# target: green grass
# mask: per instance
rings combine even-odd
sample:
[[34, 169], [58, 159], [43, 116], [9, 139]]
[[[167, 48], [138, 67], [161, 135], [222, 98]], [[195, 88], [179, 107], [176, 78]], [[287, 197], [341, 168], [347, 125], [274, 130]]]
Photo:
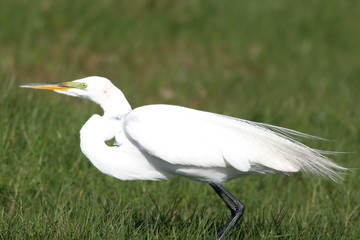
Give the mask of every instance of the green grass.
[[225, 186], [247, 206], [242, 220], [229, 235], [228, 239], [357, 239], [360, 233], [359, 156], [357, 152], [360, 141], [360, 27], [360, 7], [357, 1], [167, 1], [88, 1], [14, 0], [2, 5], [0, 11], [0, 239], [211, 239], [228, 218], [228, 210], [208, 185], [179, 177], [160, 182], [133, 181], [125, 182], [101, 174], [80, 152], [78, 130], [93, 113], [101, 113], [101, 109], [91, 102], [59, 95], [51, 92], [19, 89], [18, 85], [31, 82], [66, 81], [91, 75], [98, 75], [110, 78], [125, 94], [133, 107], [155, 103], [176, 104], [282, 126], [335, 140], [325, 142], [305, 141], [315, 148], [354, 153], [334, 156], [334, 160], [347, 167], [354, 168], [340, 184], [297, 173], [290, 177], [275, 175], [246, 177], [228, 182]]

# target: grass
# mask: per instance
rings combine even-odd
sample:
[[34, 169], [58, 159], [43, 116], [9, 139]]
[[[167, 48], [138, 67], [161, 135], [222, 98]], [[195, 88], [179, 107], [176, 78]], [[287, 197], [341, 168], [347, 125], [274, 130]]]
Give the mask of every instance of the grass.
[[354, 153], [334, 156], [334, 160], [347, 167], [354, 168], [340, 184], [300, 174], [289, 177], [276, 175], [254, 176], [238, 179], [227, 183], [226, 187], [246, 204], [246, 212], [241, 222], [234, 229], [227, 239], [358, 239], [360, 228], [359, 157], [357, 152], [360, 141], [359, 118], [360, 64], [360, 30], [357, 24], [360, 20], [359, 3], [344, 1], [221, 1], [99, 1], [90, 3], [86, 1], [14, 0], [0, 8], [0, 194], [0, 239], [210, 239], [228, 218], [228, 211], [210, 187], [205, 184], [178, 177], [169, 181], [155, 182], [138, 181], [125, 182], [101, 174], [80, 152], [78, 132], [84, 122], [94, 113], [101, 113], [100, 108], [88, 101], [61, 96], [49, 92], [19, 89], [18, 85], [29, 82], [66, 81], [91, 75], [107, 76], [123, 91], [134, 108], [145, 104], [164, 103], [181, 105], [287, 127], [334, 140], [322, 142], [305, 141], [316, 148]]

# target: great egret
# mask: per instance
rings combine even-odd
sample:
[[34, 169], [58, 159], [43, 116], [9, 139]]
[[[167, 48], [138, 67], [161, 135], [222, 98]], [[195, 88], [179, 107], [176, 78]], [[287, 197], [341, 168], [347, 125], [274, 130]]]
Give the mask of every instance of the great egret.
[[[266, 124], [253, 122], [222, 115], [171, 105], [150, 105], [137, 108], [133, 110], [121, 91], [105, 78], [93, 76], [69, 82], [45, 83], [32, 83], [23, 85], [19, 87], [53, 90], [58, 93], [90, 99], [101, 106], [104, 111], [103, 116], [95, 114], [87, 121], [80, 131], [81, 149], [87, 158], [103, 173], [124, 180], [156, 180], [167, 179], [174, 175], [181, 175], [199, 181], [208, 183], [222, 199], [230, 210], [232, 216], [230, 220], [218, 233], [218, 239], [223, 238], [229, 230], [242, 216], [245, 208], [243, 204], [220, 184], [241, 176], [252, 174], [279, 173], [288, 175], [293, 172], [303, 171], [309, 173], [327, 176], [336, 182], [340, 177], [338, 170], [347, 170], [322, 155], [322, 151], [313, 149], [291, 138], [293, 136], [307, 137], [311, 136], [292, 130]], [[117, 141], [113, 146], [109, 146], [104, 142], [113, 138]]]

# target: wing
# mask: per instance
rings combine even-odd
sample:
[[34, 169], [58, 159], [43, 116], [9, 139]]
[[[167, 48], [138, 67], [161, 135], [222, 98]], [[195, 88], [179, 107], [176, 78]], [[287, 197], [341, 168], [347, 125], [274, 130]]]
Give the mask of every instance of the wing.
[[126, 117], [125, 124], [125, 129], [126, 133], [140, 148], [148, 153], [172, 164], [188, 166], [209, 167], [226, 167], [221, 148], [217, 144], [216, 137], [213, 132], [212, 124], [196, 117], [190, 108], [188, 112], [184, 108], [164, 105], [151, 105], [135, 109], [131, 114]]
[[[294, 131], [263, 124], [259, 124], [239, 119], [177, 106], [165, 105], [150, 105], [135, 109], [125, 118], [124, 128], [127, 135], [140, 149], [171, 164], [209, 168], [214, 167], [232, 167], [242, 172], [256, 171], [275, 172], [294, 172], [302, 170], [312, 173], [324, 174], [336, 179], [339, 175], [331, 168], [342, 169], [340, 167], [316, 151], [292, 139], [286, 135], [307, 136]], [[271, 129], [280, 131], [274, 133]]]

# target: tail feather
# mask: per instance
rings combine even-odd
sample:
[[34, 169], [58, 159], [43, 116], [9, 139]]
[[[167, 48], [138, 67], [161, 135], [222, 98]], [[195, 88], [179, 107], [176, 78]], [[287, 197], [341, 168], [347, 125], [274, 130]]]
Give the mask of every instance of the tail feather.
[[328, 140], [320, 137], [310, 135], [289, 129], [266, 124], [250, 122], [246, 121], [250, 124], [258, 127], [272, 134], [268, 134], [269, 138], [269, 143], [274, 148], [281, 152], [283, 157], [293, 165], [303, 172], [316, 175], [327, 176], [333, 181], [337, 182], [343, 179], [341, 172], [348, 170], [348, 169], [340, 166], [324, 155], [342, 154], [339, 152], [335, 152], [313, 149], [295, 139], [295, 137], [308, 138], [318, 140]]
[[255, 138], [254, 144], [258, 144], [259, 149], [265, 150], [267, 148], [267, 153], [273, 155], [270, 157], [266, 157], [254, 160], [254, 164], [260, 166], [287, 174], [291, 172], [301, 171], [309, 174], [327, 177], [336, 182], [343, 180], [343, 173], [349, 169], [340, 166], [324, 155], [330, 155], [341, 154], [340, 152], [336, 152], [313, 149], [300, 142], [301, 139], [311, 139], [325, 141], [330, 141], [327, 139], [281, 127], [263, 123], [254, 122], [237, 118], [216, 114], [217, 116], [221, 116], [233, 120], [233, 129], [239, 129], [244, 133]]

